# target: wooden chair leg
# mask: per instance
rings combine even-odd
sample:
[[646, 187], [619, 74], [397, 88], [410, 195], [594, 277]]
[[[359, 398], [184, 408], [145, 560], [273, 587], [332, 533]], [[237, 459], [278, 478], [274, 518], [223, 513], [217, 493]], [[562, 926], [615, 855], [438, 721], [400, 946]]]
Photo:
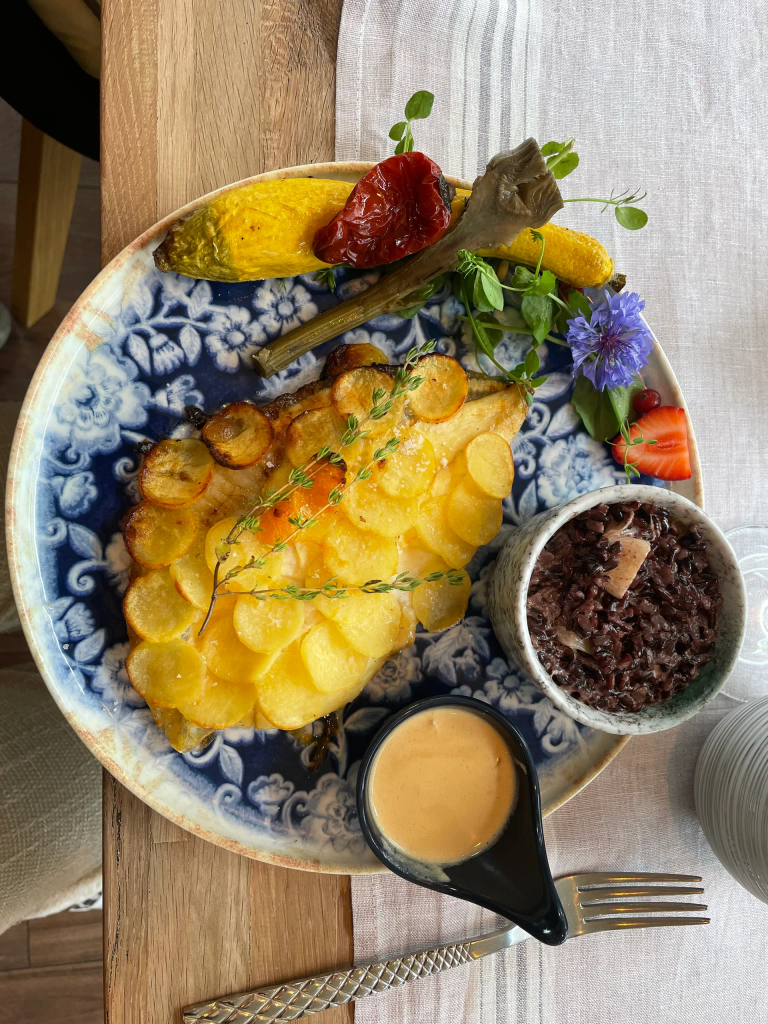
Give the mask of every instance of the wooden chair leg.
[[11, 312], [25, 326], [31, 326], [54, 306], [61, 269], [79, 179], [81, 156], [48, 136], [24, 119], [22, 126], [18, 184], [14, 262]]

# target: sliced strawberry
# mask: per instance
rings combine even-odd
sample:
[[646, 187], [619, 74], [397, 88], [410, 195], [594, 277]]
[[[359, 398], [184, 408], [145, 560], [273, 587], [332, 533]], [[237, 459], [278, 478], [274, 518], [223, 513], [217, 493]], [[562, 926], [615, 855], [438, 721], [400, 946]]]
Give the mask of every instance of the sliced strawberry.
[[[639, 418], [630, 428], [630, 436], [633, 440], [642, 436], [643, 442], [630, 447], [628, 462], [636, 467], [643, 474], [664, 480], [678, 480], [691, 478], [691, 472], [686, 415], [684, 409], [668, 406], [659, 406]], [[612, 449], [615, 460], [623, 465], [627, 446], [620, 434], [613, 442]], [[644, 443], [655, 439], [655, 444]]]

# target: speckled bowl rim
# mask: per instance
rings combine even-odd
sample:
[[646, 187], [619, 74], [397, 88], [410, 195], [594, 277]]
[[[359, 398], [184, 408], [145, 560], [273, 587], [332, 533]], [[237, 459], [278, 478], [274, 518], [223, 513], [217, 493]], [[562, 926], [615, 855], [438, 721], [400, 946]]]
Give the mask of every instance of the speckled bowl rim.
[[[526, 663], [526, 670], [536, 684], [553, 704], [580, 724], [619, 736], [647, 735], [674, 727], [694, 716], [722, 690], [738, 658], [746, 625], [746, 592], [736, 557], [724, 534], [697, 504], [670, 489], [640, 484], [620, 484], [585, 493], [559, 506], [555, 514], [539, 513], [543, 521], [533, 537], [521, 565], [521, 579], [514, 596], [518, 640]], [[531, 574], [538, 558], [545, 545], [562, 526], [579, 514], [602, 502], [608, 504], [621, 500], [636, 500], [644, 502], [658, 502], [661, 494], [664, 502], [683, 508], [704, 524], [717, 541], [720, 555], [732, 571], [741, 602], [739, 623], [733, 643], [733, 652], [721, 668], [719, 677], [706, 699], [699, 703], [669, 708], [668, 713], [647, 717], [643, 711], [618, 715], [590, 707], [568, 697], [544, 669], [534, 651], [527, 625], [526, 605]], [[666, 709], [668, 704], [653, 706]], [[688, 685], [695, 687], [697, 680]], [[637, 727], [632, 727], [633, 719]]]
[[[165, 804], [148, 788], [110, 757], [96, 734], [87, 729], [76, 715], [70, 712], [34, 634], [22, 579], [23, 559], [20, 546], [21, 531], [16, 518], [16, 499], [21, 463], [33, 444], [33, 414], [44, 377], [60, 346], [79, 320], [99, 310], [92, 300], [108, 280], [152, 240], [160, 242], [168, 228], [179, 218], [190, 214], [214, 197], [254, 182], [301, 177], [332, 177], [338, 180], [356, 181], [375, 165], [373, 161], [330, 161], [281, 168], [248, 177], [211, 191], [178, 208], [153, 224], [116, 255], [98, 274], [73, 305], [46, 347], [28, 388], [20, 413], [10, 451], [5, 505], [8, 561], [14, 596], [24, 634], [39, 671], [60, 711], [84, 743], [114, 777], [147, 805], [189, 832], [240, 855], [285, 867], [322, 873], [369, 874], [378, 870], [363, 866], [340, 869], [315, 861], [300, 860], [262, 851], [211, 831]], [[620, 736], [610, 751], [574, 781], [564, 795], [543, 809], [545, 817], [562, 806], [595, 778], [628, 742], [629, 736]], [[671, 393], [669, 400], [688, 410], [674, 373], [657, 339], [654, 357]], [[698, 505], [704, 505], [700, 464], [692, 426], [688, 417], [694, 499]], [[447, 180], [457, 188], [471, 189], [471, 182], [447, 174]]]

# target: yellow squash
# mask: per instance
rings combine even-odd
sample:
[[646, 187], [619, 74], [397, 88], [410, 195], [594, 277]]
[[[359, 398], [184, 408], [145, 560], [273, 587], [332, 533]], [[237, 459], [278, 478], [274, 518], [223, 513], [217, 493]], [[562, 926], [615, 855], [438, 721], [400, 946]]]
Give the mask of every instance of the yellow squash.
[[[313, 255], [314, 234], [342, 209], [354, 185], [348, 182], [309, 178], [296, 178], [259, 182], [230, 190], [214, 199], [171, 227], [165, 240], [155, 252], [155, 262], [162, 271], [173, 271], [187, 276], [223, 281], [241, 281], [290, 276], [316, 271], [328, 266]], [[543, 267], [553, 272], [559, 280], [580, 287], [605, 285], [614, 278], [614, 262], [601, 244], [590, 236], [549, 222], [540, 229], [546, 240]], [[501, 257], [517, 263], [535, 266], [539, 258], [540, 246], [527, 229], [509, 246], [483, 251], [481, 255]], [[459, 189], [453, 202], [453, 220], [461, 214], [469, 191]]]
[[165, 239], [155, 252], [155, 263], [161, 270], [172, 271], [188, 276], [221, 281], [242, 281], [286, 277], [315, 271], [328, 265], [314, 257], [312, 245], [317, 230], [329, 223], [344, 205], [354, 185], [348, 182], [308, 178], [295, 178], [259, 182], [233, 189], [216, 197], [194, 212], [189, 218], [172, 225]]
[[[614, 262], [602, 244], [587, 234], [550, 222], [538, 229], [545, 239], [543, 267], [553, 273], [558, 280], [579, 287], [599, 287], [614, 280]], [[538, 262], [541, 246], [529, 229], [522, 232], [510, 246], [502, 246], [493, 250], [481, 250], [479, 255], [505, 258], [513, 263], [520, 263], [535, 267]], [[457, 190], [452, 209], [453, 219], [461, 212], [466, 199], [471, 193], [465, 190]]]

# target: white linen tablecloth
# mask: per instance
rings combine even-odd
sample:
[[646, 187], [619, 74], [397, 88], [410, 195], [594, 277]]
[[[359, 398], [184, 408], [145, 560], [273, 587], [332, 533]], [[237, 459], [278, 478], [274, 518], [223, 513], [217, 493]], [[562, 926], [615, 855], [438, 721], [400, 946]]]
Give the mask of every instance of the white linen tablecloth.
[[[647, 188], [648, 227], [628, 233], [597, 206], [576, 203], [558, 215], [559, 221], [590, 232], [605, 242], [631, 287], [647, 300], [646, 315], [673, 364], [689, 405], [701, 455], [708, 511], [724, 529], [768, 521], [767, 370], [768, 184], [768, 8], [758, 0], [735, 4], [572, 0], [345, 0], [337, 60], [337, 159], [379, 159], [393, 152], [387, 133], [416, 89], [430, 89], [437, 97], [431, 119], [414, 124], [415, 142], [448, 172], [472, 179], [494, 153], [533, 135], [540, 143], [575, 135], [582, 166], [563, 183], [567, 195], [605, 195], [613, 188]], [[739, 887], [712, 855], [694, 814], [693, 779], [696, 757], [709, 730], [734, 704], [722, 696], [694, 720], [674, 731], [632, 741], [590, 786], [545, 822], [547, 844], [554, 875], [583, 870], [637, 869], [703, 874], [713, 923], [709, 927], [599, 935], [552, 949], [530, 941], [494, 957], [356, 1004], [357, 1024], [453, 1024], [457, 1022], [620, 1024], [768, 1021], [768, 909]], [[493, 916], [471, 905], [419, 889], [390, 875], [352, 879], [356, 957], [386, 955], [490, 931], [497, 925]]]

